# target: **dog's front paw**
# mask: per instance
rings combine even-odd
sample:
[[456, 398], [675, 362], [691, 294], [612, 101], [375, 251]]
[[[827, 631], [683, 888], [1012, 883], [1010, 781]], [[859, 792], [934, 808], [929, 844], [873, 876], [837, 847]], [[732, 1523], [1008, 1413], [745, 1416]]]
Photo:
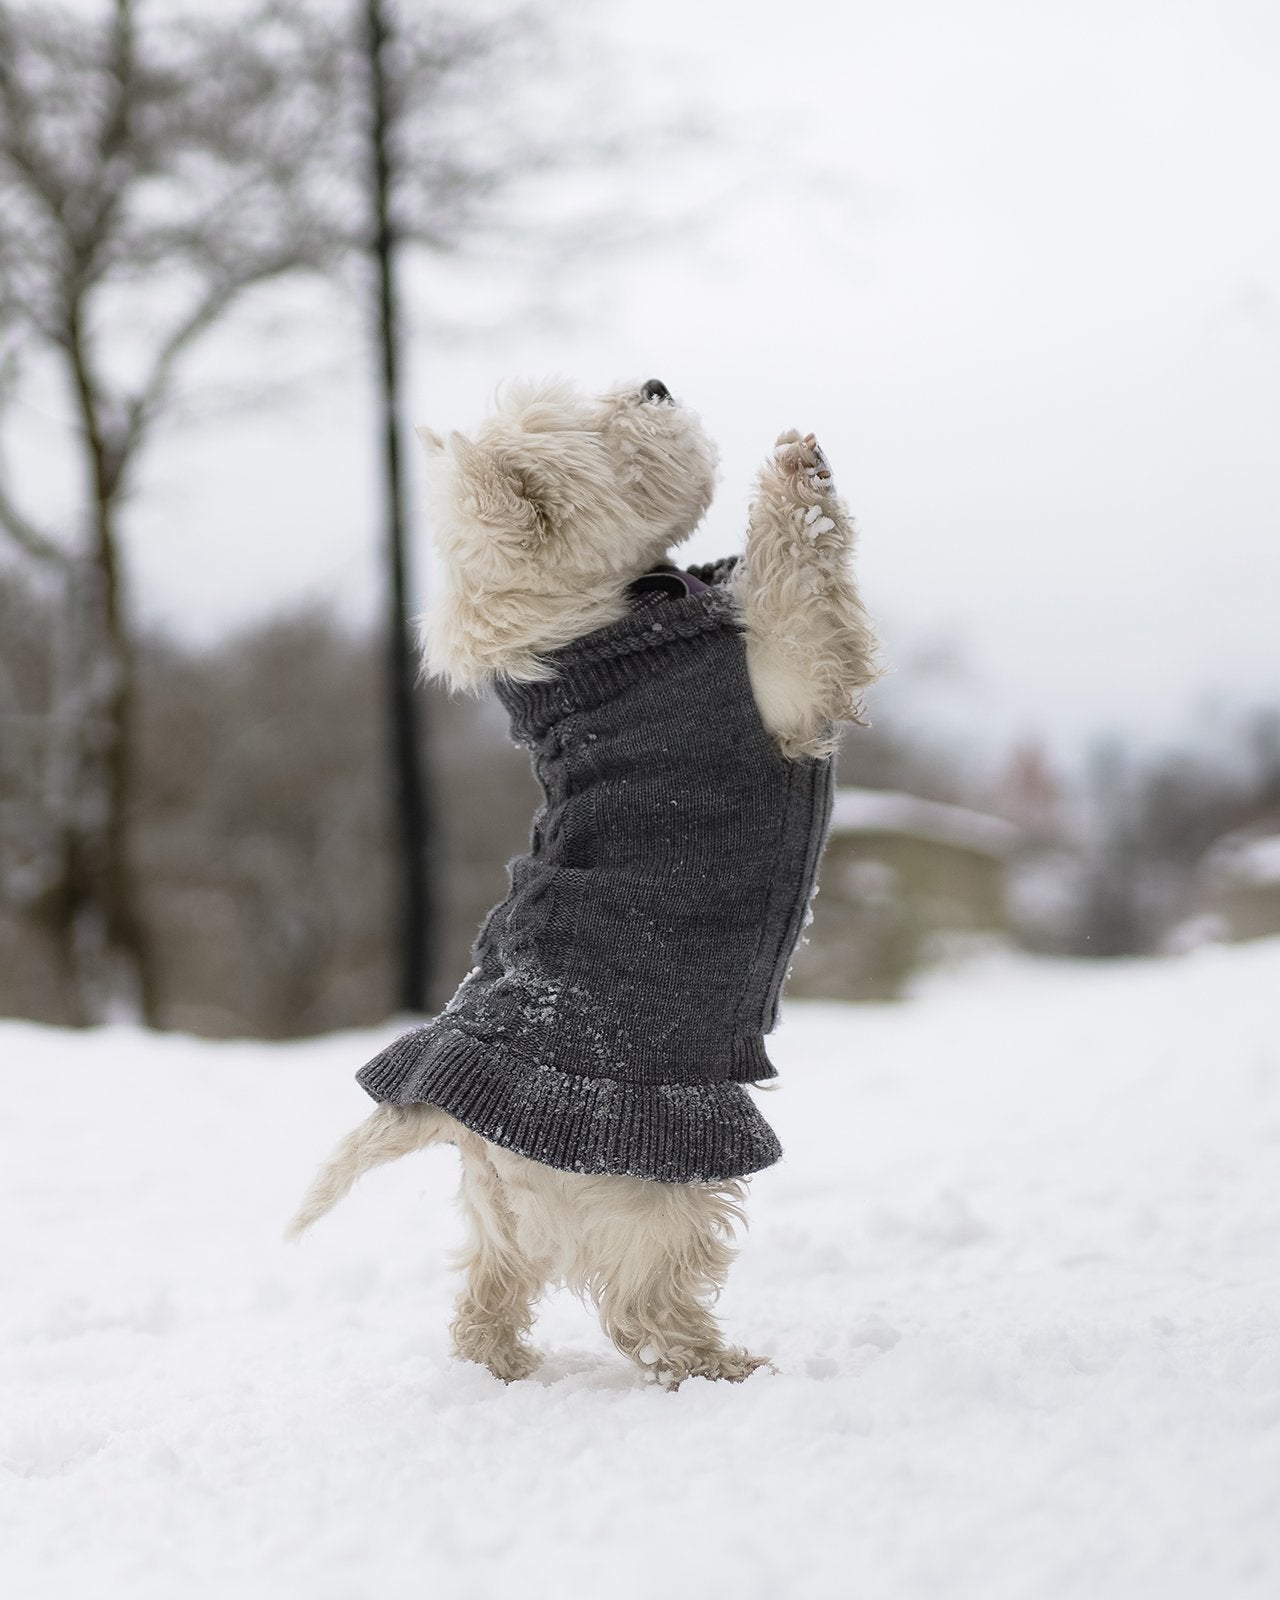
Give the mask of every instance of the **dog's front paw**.
[[813, 434], [802, 435], [791, 429], [779, 438], [759, 477], [759, 490], [749, 515], [748, 564], [754, 562], [762, 582], [769, 570], [808, 571], [808, 576], [790, 602], [821, 589], [820, 574], [842, 565], [853, 543], [853, 529], [849, 516], [836, 494], [830, 464]]
[[785, 475], [797, 481], [797, 485], [819, 494], [827, 493], [834, 487], [831, 466], [812, 432], [802, 437], [797, 430], [786, 430], [777, 440], [773, 453], [775, 465]]
[[851, 522], [835, 491], [831, 467], [814, 434], [790, 430], [781, 434], [760, 476], [759, 493], [749, 520], [749, 543], [759, 549], [771, 546], [789, 566], [825, 566], [842, 561], [852, 546], [853, 532]]

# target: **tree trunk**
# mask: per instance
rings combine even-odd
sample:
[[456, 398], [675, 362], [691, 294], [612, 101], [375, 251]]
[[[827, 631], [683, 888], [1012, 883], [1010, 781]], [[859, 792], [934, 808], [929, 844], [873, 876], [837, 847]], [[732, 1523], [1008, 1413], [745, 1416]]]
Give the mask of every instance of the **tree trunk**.
[[405, 498], [402, 443], [398, 297], [395, 273], [397, 241], [391, 214], [392, 155], [384, 51], [389, 39], [389, 26], [382, 0], [365, 0], [370, 92], [369, 148], [374, 209], [372, 251], [376, 277], [378, 377], [388, 572], [386, 626], [388, 698], [394, 783], [399, 899], [396, 932], [398, 1004], [402, 1010], [425, 1012], [436, 961], [436, 920], [433, 887], [434, 832], [425, 777], [421, 709], [415, 695], [414, 648], [409, 634], [405, 545]]
[[102, 570], [95, 559], [76, 563], [68, 579], [65, 632], [55, 711], [61, 748], [52, 766], [49, 799], [59, 820], [61, 871], [49, 904], [49, 921], [59, 955], [68, 1012], [73, 1023], [87, 1025], [118, 1011], [154, 1026], [157, 1008], [151, 953], [140, 912], [130, 851], [129, 822], [133, 799], [133, 661], [118, 614], [113, 619]]
[[106, 435], [78, 299], [72, 290], [67, 322], [66, 359], [86, 458], [91, 524], [87, 555], [71, 566], [63, 705], [75, 708], [63, 782], [65, 886], [61, 939], [79, 1021], [96, 1021], [117, 1007], [153, 1027], [157, 1012], [153, 967], [145, 935], [130, 852], [129, 827], [133, 798], [134, 665], [122, 591], [116, 518], [123, 485], [124, 459]]

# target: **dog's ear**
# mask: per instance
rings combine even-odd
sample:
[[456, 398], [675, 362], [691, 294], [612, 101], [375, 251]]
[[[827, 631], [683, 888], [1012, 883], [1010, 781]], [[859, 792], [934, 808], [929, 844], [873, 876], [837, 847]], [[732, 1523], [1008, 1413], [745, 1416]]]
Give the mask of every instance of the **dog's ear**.
[[548, 531], [544, 508], [536, 498], [528, 477], [510, 452], [476, 444], [455, 431], [450, 435], [448, 447], [456, 466], [455, 491], [459, 507], [471, 518], [483, 525], [499, 538], [510, 539], [523, 547], [542, 542]]

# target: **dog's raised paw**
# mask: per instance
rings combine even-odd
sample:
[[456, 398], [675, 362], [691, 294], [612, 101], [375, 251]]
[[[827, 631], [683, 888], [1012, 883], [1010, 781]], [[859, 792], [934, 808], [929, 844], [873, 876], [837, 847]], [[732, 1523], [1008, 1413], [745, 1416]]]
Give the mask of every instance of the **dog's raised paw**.
[[815, 492], [821, 494], [830, 491], [833, 486], [833, 478], [830, 464], [812, 432], [802, 437], [797, 430], [788, 430], [779, 436], [774, 448], [774, 459], [779, 468], [789, 475], [799, 479]]

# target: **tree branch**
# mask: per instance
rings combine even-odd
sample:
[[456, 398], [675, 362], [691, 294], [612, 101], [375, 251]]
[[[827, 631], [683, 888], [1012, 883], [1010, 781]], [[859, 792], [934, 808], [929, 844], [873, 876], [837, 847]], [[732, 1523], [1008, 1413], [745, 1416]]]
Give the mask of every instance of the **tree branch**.
[[125, 402], [123, 431], [116, 447], [120, 456], [117, 477], [142, 441], [149, 426], [168, 399], [176, 367], [187, 350], [211, 327], [220, 321], [236, 300], [251, 289], [296, 270], [307, 264], [305, 256], [293, 251], [260, 261], [253, 267], [213, 284], [162, 342], [151, 364], [150, 372], [141, 388]]
[[0, 529], [27, 555], [45, 565], [67, 566], [69, 554], [24, 514], [11, 498], [0, 475]]

